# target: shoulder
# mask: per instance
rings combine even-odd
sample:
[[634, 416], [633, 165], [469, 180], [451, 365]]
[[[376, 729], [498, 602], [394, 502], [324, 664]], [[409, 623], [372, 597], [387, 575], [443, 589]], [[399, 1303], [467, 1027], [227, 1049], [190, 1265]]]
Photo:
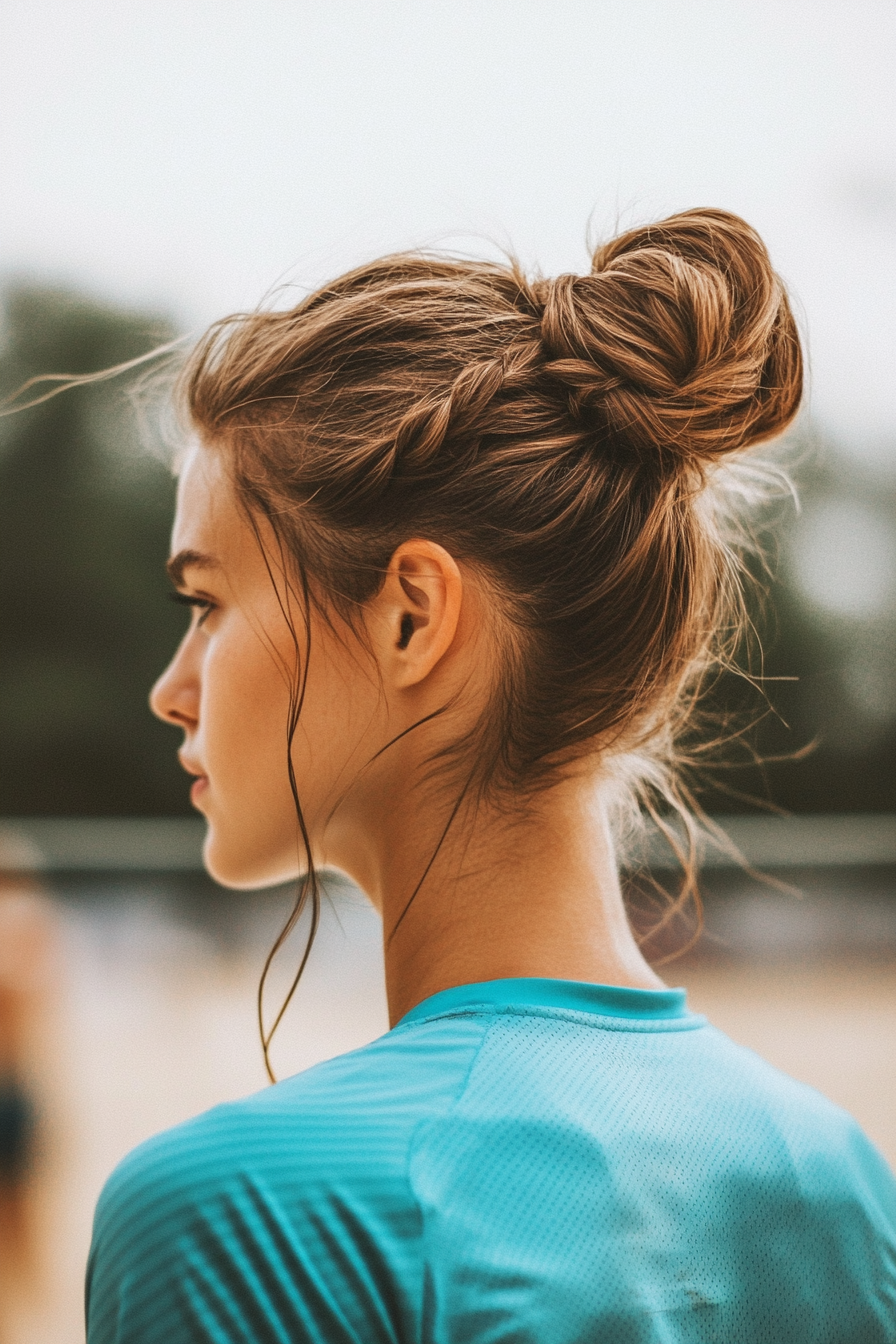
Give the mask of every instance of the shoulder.
[[471, 1021], [394, 1032], [360, 1050], [325, 1063], [241, 1101], [221, 1105], [142, 1144], [120, 1163], [106, 1184], [97, 1208], [87, 1281], [90, 1343], [136, 1339], [171, 1344], [203, 1337], [199, 1322], [225, 1313], [229, 1338], [381, 1339], [411, 1328], [419, 1299], [419, 1212], [407, 1172], [409, 1151], [419, 1124], [451, 1108], [478, 1050], [485, 1026]]
[[403, 1185], [408, 1147], [419, 1124], [450, 1108], [481, 1042], [487, 1024], [472, 1019], [425, 1024], [412, 1031], [394, 1031], [355, 1052], [332, 1059], [246, 1098], [218, 1106], [139, 1145], [115, 1168], [101, 1194], [95, 1222], [95, 1242], [128, 1230], [131, 1236], [140, 1229], [148, 1236], [156, 1225], [172, 1226], [179, 1216], [193, 1215], [207, 1203], [235, 1197], [249, 1185], [262, 1184], [292, 1206], [321, 1196], [323, 1188], [358, 1184], [374, 1195], [373, 1186]]

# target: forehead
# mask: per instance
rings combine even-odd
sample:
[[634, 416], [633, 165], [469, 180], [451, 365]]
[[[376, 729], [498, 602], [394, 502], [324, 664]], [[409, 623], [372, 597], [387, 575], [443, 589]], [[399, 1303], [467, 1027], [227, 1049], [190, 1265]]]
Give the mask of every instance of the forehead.
[[188, 554], [210, 558], [216, 568], [220, 568], [231, 583], [241, 583], [268, 574], [256, 534], [237, 504], [232, 484], [221, 456], [213, 450], [198, 444], [190, 449], [183, 461], [178, 481], [177, 504], [171, 543], [172, 558]]
[[218, 456], [199, 444], [190, 447], [181, 465], [178, 481], [176, 510], [172, 538], [172, 554], [184, 550], [207, 550], [213, 540], [219, 538], [232, 527], [236, 511], [231, 488]]

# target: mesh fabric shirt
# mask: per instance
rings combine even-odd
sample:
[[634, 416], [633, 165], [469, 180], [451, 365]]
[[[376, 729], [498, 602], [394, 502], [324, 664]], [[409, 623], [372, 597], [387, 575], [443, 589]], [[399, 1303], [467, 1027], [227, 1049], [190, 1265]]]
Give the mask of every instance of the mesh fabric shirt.
[[892, 1344], [896, 1339], [896, 1183], [886, 1164], [850, 1117], [812, 1090], [779, 1073], [686, 1009], [683, 990], [648, 991], [553, 980], [521, 979], [460, 986], [423, 1001], [383, 1038], [243, 1100], [218, 1107], [136, 1148], [111, 1176], [98, 1205], [88, 1276], [88, 1344], [395, 1344], [686, 1344]]

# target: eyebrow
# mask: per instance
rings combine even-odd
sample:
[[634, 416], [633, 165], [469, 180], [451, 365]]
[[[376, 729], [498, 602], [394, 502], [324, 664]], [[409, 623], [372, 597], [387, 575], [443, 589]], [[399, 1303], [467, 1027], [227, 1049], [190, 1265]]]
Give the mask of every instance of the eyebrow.
[[184, 571], [189, 568], [219, 568], [219, 561], [212, 556], [194, 550], [186, 549], [181, 551], [166, 561], [166, 571], [173, 585], [177, 588], [184, 587]]

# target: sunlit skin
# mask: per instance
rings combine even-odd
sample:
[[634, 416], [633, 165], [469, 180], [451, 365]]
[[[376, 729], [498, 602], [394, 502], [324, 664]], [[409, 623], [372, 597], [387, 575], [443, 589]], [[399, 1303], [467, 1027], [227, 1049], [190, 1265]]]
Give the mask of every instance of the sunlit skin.
[[[359, 615], [363, 638], [332, 614], [330, 624], [312, 610], [307, 689], [292, 750], [294, 772], [316, 863], [342, 869], [360, 885], [382, 915], [389, 1010], [393, 1022], [424, 998], [449, 986], [505, 977], [537, 976], [652, 988], [663, 986], [638, 950], [625, 916], [596, 762], [544, 793], [522, 821], [485, 805], [459, 816], [409, 907], [451, 812], [456, 785], [426, 769], [435, 750], [466, 735], [483, 710], [496, 660], [494, 598], [469, 570], [431, 540], [409, 539], [393, 555], [383, 586]], [[172, 543], [172, 568], [180, 593], [197, 601], [187, 634], [150, 696], [154, 713], [184, 730], [180, 761], [195, 778], [190, 797], [209, 822], [204, 857], [210, 873], [225, 885], [250, 889], [296, 876], [305, 863], [287, 770], [288, 691], [297, 665], [295, 633], [303, 650], [306, 620], [275, 560], [278, 551], [263, 519], [254, 530], [238, 508], [219, 451], [197, 444], [182, 465]], [[448, 709], [390, 746], [391, 739], [447, 705]]]

